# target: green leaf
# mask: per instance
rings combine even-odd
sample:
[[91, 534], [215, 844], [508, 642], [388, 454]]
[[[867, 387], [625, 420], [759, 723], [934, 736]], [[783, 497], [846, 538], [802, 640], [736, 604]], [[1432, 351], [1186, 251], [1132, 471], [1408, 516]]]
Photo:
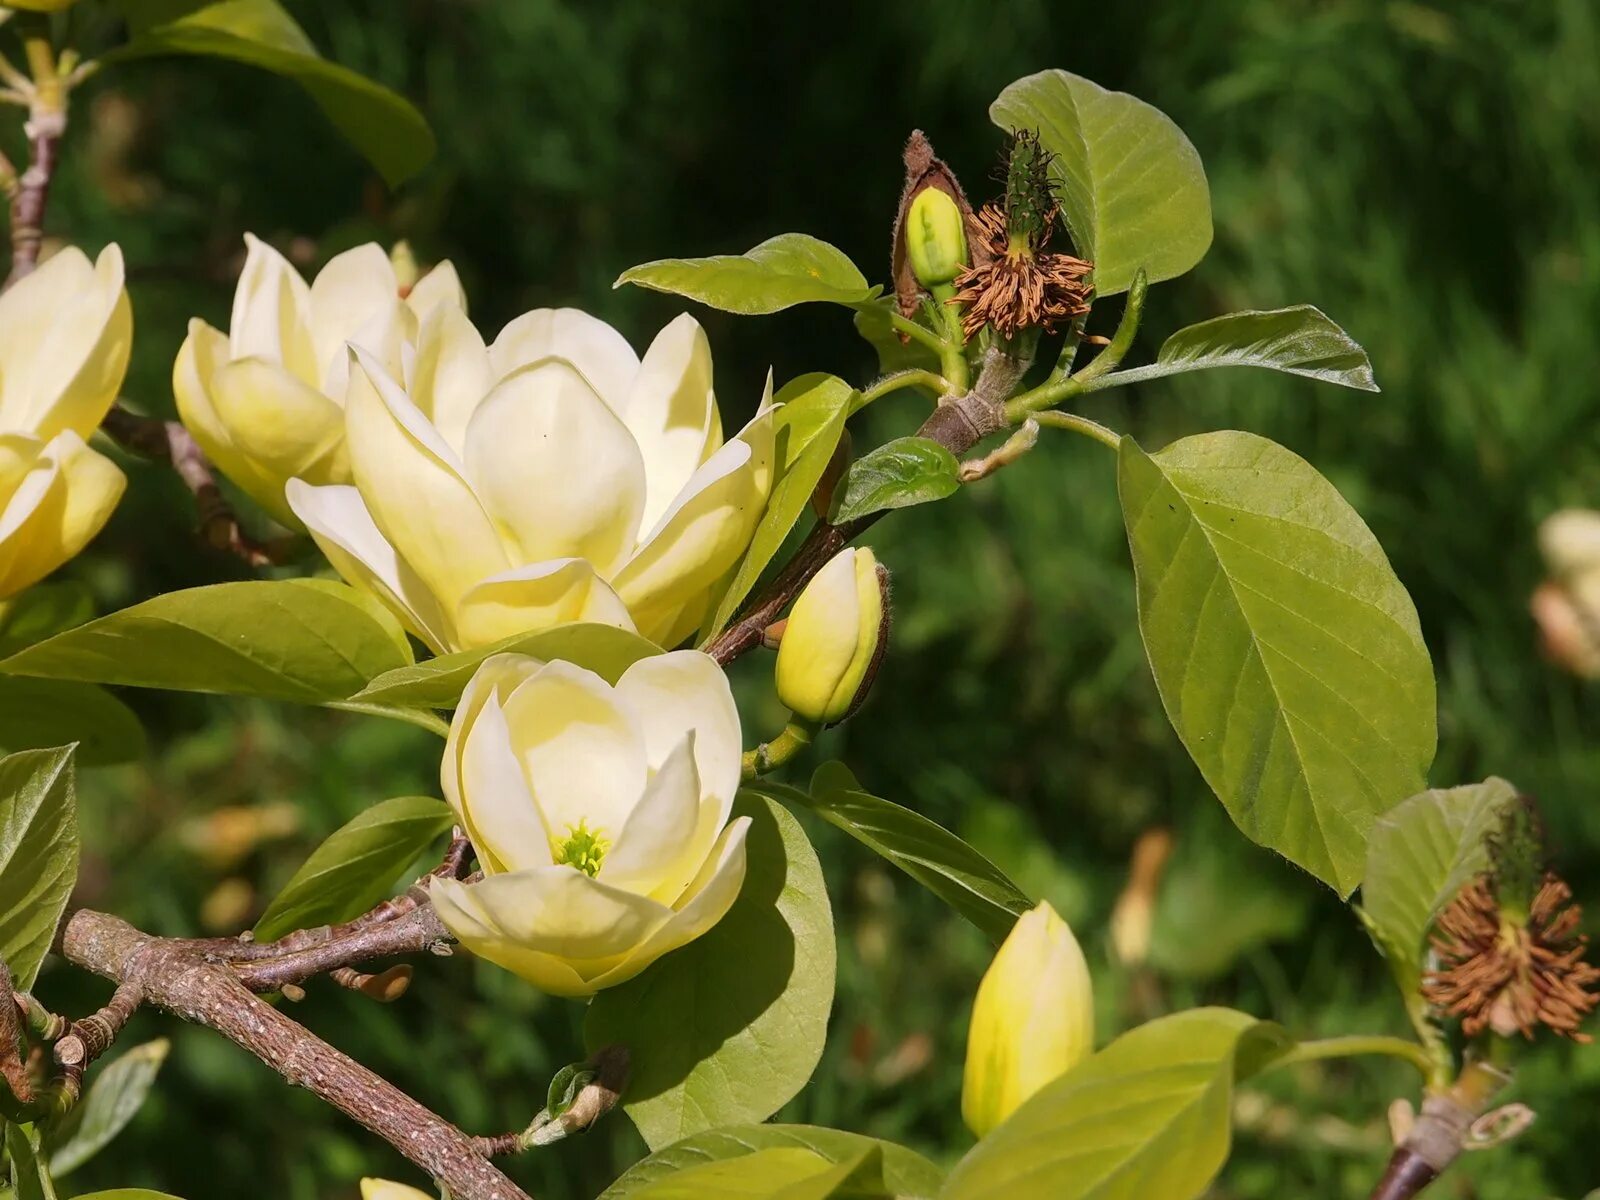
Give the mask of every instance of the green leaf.
[[412, 663], [412, 653], [403, 631], [386, 608], [353, 588], [330, 580], [300, 580], [232, 582], [168, 593], [48, 639], [0, 662], [0, 673], [176, 690], [247, 695], [309, 703], [341, 701], [381, 674]]
[[717, 309], [743, 315], [769, 314], [801, 303], [818, 301], [849, 305], [861, 304], [877, 295], [851, 260], [834, 246], [808, 235], [791, 233], [773, 237], [742, 255], [721, 255], [703, 258], [658, 260], [630, 268], [619, 277], [614, 286], [631, 283], [654, 290], [687, 297]]
[[862, 791], [853, 779], [841, 783], [824, 766], [813, 776], [810, 793], [763, 781], [750, 786], [772, 798], [806, 807], [880, 855], [929, 889], [998, 944], [1009, 933], [1016, 917], [1033, 907], [1033, 902], [995, 864], [955, 834], [913, 810]]
[[118, 763], [142, 758], [146, 748], [143, 728], [134, 712], [106, 690], [93, 685], [54, 680], [0, 677], [0, 753], [77, 743], [79, 761], [87, 767]]
[[843, 523], [879, 511], [907, 507], [946, 498], [959, 488], [959, 465], [953, 454], [939, 443], [927, 438], [908, 436], [895, 439], [876, 448], [851, 464], [840, 485], [840, 496], [833, 519], [835, 523]]
[[503, 653], [519, 653], [543, 659], [568, 661], [597, 673], [613, 684], [635, 661], [662, 652], [654, 644], [636, 634], [612, 626], [582, 623], [516, 635], [489, 647], [456, 652], [395, 669], [379, 675], [350, 698], [353, 702], [425, 708], [453, 708], [479, 665], [490, 656]]
[[56, 1200], [56, 1192], [47, 1166], [39, 1152], [39, 1135], [37, 1127], [6, 1124], [4, 1128], [4, 1144], [9, 1163], [10, 1178], [16, 1200]]
[[633, 1166], [604, 1192], [599, 1200], [635, 1200], [646, 1186], [664, 1177], [699, 1164], [746, 1158], [760, 1151], [776, 1148], [796, 1148], [811, 1151], [829, 1163], [847, 1163], [875, 1145], [882, 1151], [882, 1181], [893, 1194], [906, 1200], [932, 1200], [943, 1184], [943, 1172], [931, 1162], [907, 1148], [842, 1131], [814, 1126], [750, 1124], [712, 1130], [680, 1140]]
[[388, 896], [405, 871], [455, 820], [451, 809], [440, 800], [423, 796], [405, 796], [386, 800], [365, 811], [333, 833], [311, 855], [258, 919], [253, 933], [257, 942], [273, 941], [294, 930], [336, 923], [355, 917]]
[[52, 635], [85, 623], [96, 615], [93, 595], [86, 585], [76, 581], [39, 583], [0, 605], [0, 654], [9, 654]]
[[887, 373], [909, 369], [924, 369], [939, 373], [941, 366], [938, 355], [920, 342], [902, 339], [891, 323], [891, 315], [899, 310], [897, 302], [893, 296], [878, 298], [858, 306], [853, 321], [858, 334], [877, 351], [880, 372]]
[[46, 1143], [51, 1173], [58, 1178], [66, 1175], [101, 1151], [127, 1126], [143, 1105], [169, 1050], [167, 1039], [158, 1039], [132, 1048], [102, 1068], [77, 1106], [72, 1109], [59, 1127], [51, 1131]]
[[1093, 280], [1098, 297], [1126, 292], [1141, 266], [1152, 283], [1183, 275], [1203, 258], [1212, 241], [1210, 196], [1200, 156], [1176, 124], [1154, 107], [1128, 94], [1108, 91], [1088, 80], [1061, 70], [1047, 70], [1009, 84], [990, 107], [990, 118], [1003, 129], [1036, 131], [1044, 148], [1055, 156], [1049, 172], [1058, 187], [1063, 216], [1078, 254], [1096, 263]]
[[0, 760], [0, 957], [9, 967], [16, 990], [30, 989], [51, 943], [78, 873], [79, 850], [72, 747], [14, 753]]
[[1359, 884], [1366, 862], [1366, 837], [1376, 816], [1421, 787], [1436, 746], [1434, 679], [1414, 607], [1371, 532], [1331, 484], [1294, 453], [1251, 433], [1223, 432], [1186, 438], [1151, 457], [1125, 436], [1119, 454], [1119, 489], [1136, 573], [1140, 629], [1168, 717], [1208, 782], [1246, 836], [1281, 853], [1346, 896]]
[[632, 1193], [634, 1200], [777, 1200], [790, 1185], [819, 1178], [833, 1168], [827, 1160], [805, 1148], [781, 1147], [761, 1150], [736, 1160], [704, 1163], [658, 1178]]
[[74, 1200], [179, 1200], [179, 1198], [166, 1193], [140, 1188], [121, 1188], [80, 1195]]
[[774, 401], [779, 404], [775, 419], [776, 450], [779, 472], [764, 514], [753, 535], [750, 547], [718, 606], [706, 640], [725, 627], [802, 516], [839, 443], [857, 392], [843, 381], [831, 375], [816, 373], [798, 377], [779, 391]]
[[618, 1042], [630, 1047], [631, 1073], [623, 1107], [653, 1150], [717, 1126], [764, 1120], [802, 1089], [819, 1061], [834, 993], [835, 949], [832, 915], [818, 859], [800, 826], [779, 804], [747, 793], [736, 803], [735, 812], [753, 818], [747, 841], [747, 874], [741, 895], [724, 919], [701, 938], [663, 958], [632, 981], [600, 993], [591, 1004], [584, 1028], [589, 1052]]
[[1199, 1008], [1160, 1018], [1130, 1031], [1028, 1100], [956, 1165], [939, 1200], [1191, 1200], [1202, 1195], [1226, 1160], [1231, 1142], [1232, 1087], [1288, 1047], [1287, 1039], [1275, 1028], [1228, 1009]]
[[102, 57], [104, 62], [173, 55], [217, 57], [261, 68], [294, 81], [308, 93], [344, 137], [377, 168], [392, 187], [425, 167], [435, 152], [435, 138], [418, 110], [398, 94], [344, 67], [323, 59], [297, 23], [276, 0], [223, 0], [205, 5], [123, 2], [134, 34], [129, 42]]
[[850, 1158], [813, 1176], [795, 1181], [770, 1193], [772, 1200], [895, 1200], [886, 1190], [883, 1178], [883, 1159], [881, 1150], [873, 1144], [861, 1150]]
[[1301, 305], [1275, 310], [1238, 312], [1189, 326], [1171, 335], [1161, 348], [1154, 364], [1106, 375], [1087, 384], [1086, 390], [1122, 385], [1202, 369], [1221, 367], [1250, 367], [1265, 368], [1369, 392], [1379, 392], [1367, 353], [1346, 332], [1312, 305]]
[[1482, 783], [1449, 789], [1433, 789], [1408, 798], [1378, 819], [1370, 834], [1366, 875], [1362, 890], [1362, 917], [1389, 962], [1403, 995], [1409, 998], [1417, 994], [1429, 929], [1436, 915], [1464, 884], [1489, 866], [1485, 837], [1496, 829], [1505, 811], [1517, 801], [1517, 789], [1504, 779], [1493, 777]]

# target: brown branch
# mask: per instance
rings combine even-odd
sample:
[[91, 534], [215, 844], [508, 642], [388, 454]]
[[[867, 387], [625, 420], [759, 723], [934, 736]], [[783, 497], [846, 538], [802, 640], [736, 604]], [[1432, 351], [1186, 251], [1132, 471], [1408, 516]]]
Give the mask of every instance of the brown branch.
[[43, 238], [43, 222], [50, 187], [57, 164], [59, 145], [66, 129], [65, 110], [49, 111], [36, 106], [25, 127], [29, 143], [30, 160], [10, 198], [10, 226], [12, 253], [10, 271], [4, 285], [8, 287], [33, 271], [36, 267]]
[[1393, 1153], [1384, 1174], [1368, 1200], [1414, 1200], [1453, 1163], [1465, 1149], [1475, 1121], [1482, 1116], [1496, 1094], [1510, 1082], [1508, 1073], [1482, 1060], [1469, 1062], [1449, 1090], [1427, 1096], [1415, 1122]]
[[[302, 1086], [383, 1139], [448, 1189], [454, 1200], [532, 1200], [484, 1156], [472, 1137], [258, 998], [230, 965], [213, 961], [186, 942], [149, 936], [116, 917], [83, 909], [70, 918], [62, 938], [62, 953], [74, 964], [139, 991], [145, 1002], [223, 1034], [294, 1084]], [[384, 932], [402, 927], [420, 938], [428, 929], [440, 929], [430, 907], [420, 907], [406, 917], [372, 927], [363, 948], [373, 948]], [[278, 962], [295, 960], [293, 953]]]

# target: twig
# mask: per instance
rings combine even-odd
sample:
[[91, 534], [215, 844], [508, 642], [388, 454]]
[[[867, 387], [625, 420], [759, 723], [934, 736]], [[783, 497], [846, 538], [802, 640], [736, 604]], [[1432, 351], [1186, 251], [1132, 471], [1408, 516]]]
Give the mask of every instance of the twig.
[[1480, 1060], [1469, 1063], [1449, 1090], [1433, 1093], [1424, 1098], [1422, 1111], [1391, 1156], [1384, 1175], [1371, 1194], [1370, 1200], [1413, 1200], [1438, 1178], [1468, 1146], [1475, 1122], [1482, 1116], [1494, 1096], [1509, 1083], [1508, 1073], [1488, 1062]]
[[30, 160], [10, 198], [11, 265], [5, 286], [9, 286], [29, 274], [36, 267], [43, 238], [43, 221], [50, 187], [57, 164], [59, 144], [66, 128], [65, 110], [57, 112], [41, 111], [36, 107], [25, 126], [30, 152]]

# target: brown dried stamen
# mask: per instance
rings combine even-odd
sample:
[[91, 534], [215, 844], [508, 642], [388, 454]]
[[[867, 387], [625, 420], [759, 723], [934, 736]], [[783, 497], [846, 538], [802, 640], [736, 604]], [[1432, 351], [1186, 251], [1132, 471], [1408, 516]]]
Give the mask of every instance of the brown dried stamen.
[[1053, 329], [1056, 324], [1087, 312], [1092, 289], [1084, 280], [1094, 265], [1070, 255], [1045, 251], [1048, 234], [1043, 237], [1038, 248], [1011, 236], [1004, 213], [991, 203], [978, 212], [971, 223], [972, 241], [986, 246], [991, 261], [983, 262], [975, 252], [975, 264], [955, 280], [959, 292], [952, 302], [964, 306], [963, 328], [969, 339], [987, 324], [1007, 339], [1028, 328]]

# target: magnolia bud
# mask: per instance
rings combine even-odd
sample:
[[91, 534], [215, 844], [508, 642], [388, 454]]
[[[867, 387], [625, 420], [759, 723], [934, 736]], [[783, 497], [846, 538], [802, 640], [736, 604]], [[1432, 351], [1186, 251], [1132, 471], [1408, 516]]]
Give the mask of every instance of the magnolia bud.
[[963, 215], [955, 200], [946, 191], [930, 185], [917, 194], [908, 212], [905, 232], [907, 254], [918, 282], [929, 288], [952, 282], [966, 267], [968, 254]]
[[361, 1190], [362, 1200], [434, 1200], [431, 1195], [409, 1186], [382, 1179], [368, 1177], [361, 1180]]
[[970, 1027], [962, 1097], [962, 1116], [971, 1130], [982, 1138], [1038, 1090], [1071, 1069], [1093, 1051], [1094, 1026], [1092, 984], [1085, 958], [1069, 927], [1045, 901], [1018, 919], [979, 986]]
[[867, 548], [842, 550], [817, 573], [794, 604], [782, 636], [776, 666], [776, 684], [780, 700], [801, 719], [826, 726], [843, 720], [856, 709], [870, 686], [887, 641], [890, 612], [887, 593], [887, 573]]

